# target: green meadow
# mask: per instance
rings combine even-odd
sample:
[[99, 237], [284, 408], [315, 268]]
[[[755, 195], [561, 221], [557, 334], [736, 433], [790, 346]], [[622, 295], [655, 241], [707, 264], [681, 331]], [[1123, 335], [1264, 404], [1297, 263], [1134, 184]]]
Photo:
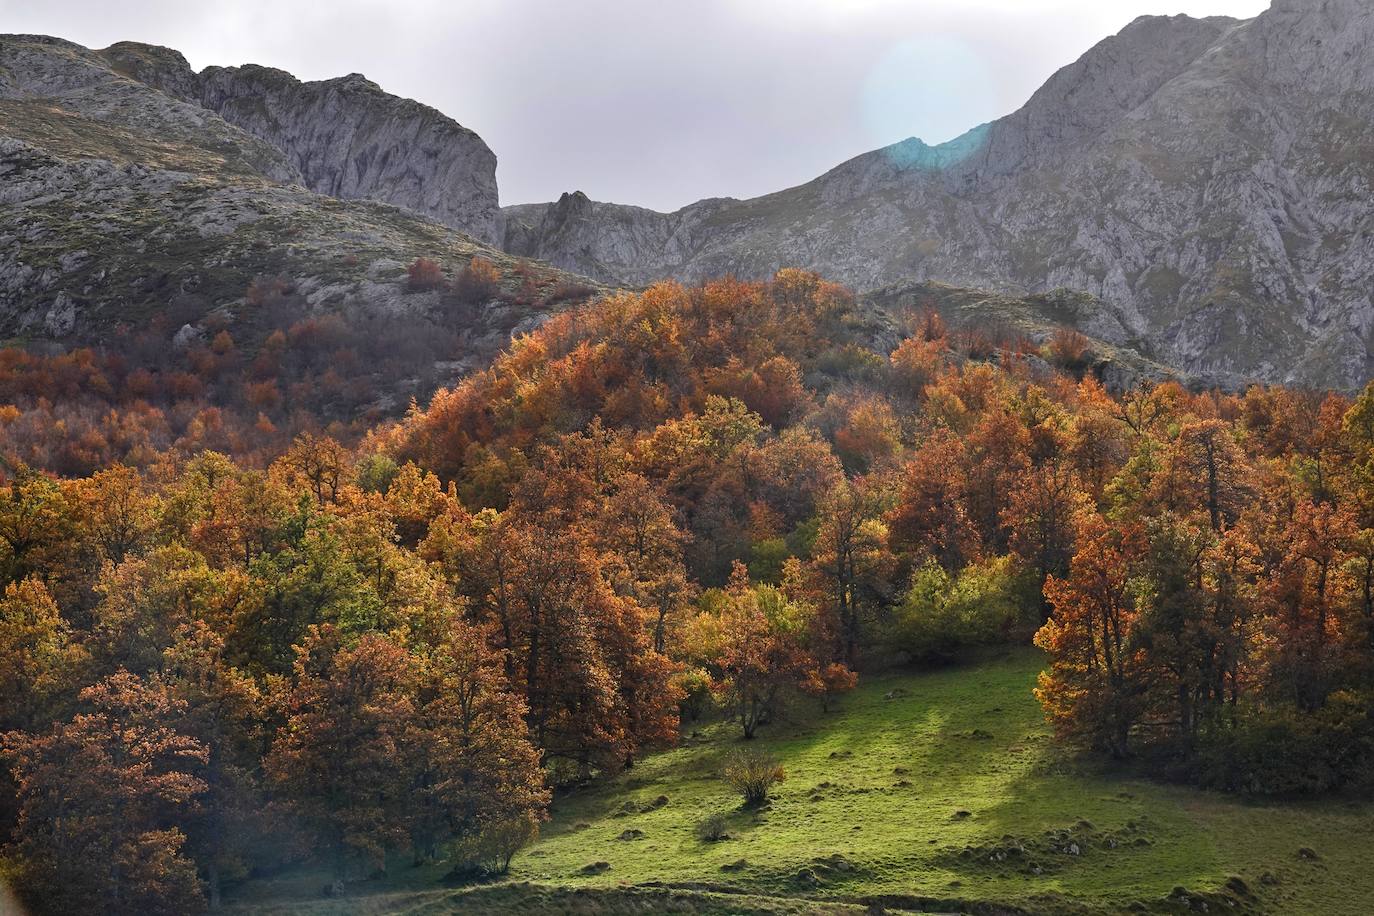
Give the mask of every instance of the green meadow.
[[[680, 746], [642, 760], [616, 780], [558, 797], [540, 840], [517, 857], [506, 882], [470, 888], [444, 887], [441, 866], [413, 868], [402, 862], [349, 900], [321, 901], [310, 877], [250, 884], [237, 907], [256, 913], [295, 911], [354, 913], [549, 912], [815, 913], [878, 912], [1063, 913], [1206, 912], [1368, 914], [1374, 906], [1374, 804], [1334, 798], [1318, 802], [1253, 802], [1106, 770], [1100, 763], [1075, 757], [1053, 743], [1031, 690], [1043, 657], [1022, 649], [959, 668], [870, 676], [826, 713], [812, 703], [793, 705], [752, 743], [780, 759], [787, 775], [760, 810], [745, 810], [717, 776], [723, 753], [742, 744], [732, 723], [687, 724]], [[726, 818], [727, 839], [701, 840], [697, 826], [717, 812]]]

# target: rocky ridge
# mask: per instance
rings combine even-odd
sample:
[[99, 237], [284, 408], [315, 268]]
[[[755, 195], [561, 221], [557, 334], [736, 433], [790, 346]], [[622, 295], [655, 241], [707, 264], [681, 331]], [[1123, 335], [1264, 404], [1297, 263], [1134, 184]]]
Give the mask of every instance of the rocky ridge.
[[283, 71], [263, 66], [211, 67], [195, 74], [181, 54], [166, 48], [123, 41], [99, 53], [117, 71], [179, 99], [201, 105], [233, 125], [283, 151], [304, 186], [318, 193], [345, 199], [371, 199], [406, 207], [489, 243], [497, 242], [499, 213], [495, 155], [477, 134], [430, 107], [386, 93], [359, 73], [317, 82], [303, 82]]
[[755, 278], [787, 265], [807, 267], [866, 291], [905, 281], [935, 280], [1018, 295], [1071, 287], [1100, 300], [1149, 358], [1208, 379], [1244, 377], [1350, 389], [1374, 373], [1374, 247], [1369, 243], [1374, 218], [1374, 5], [1364, 0], [1278, 0], [1252, 20], [1142, 17], [1056, 74], [1018, 111], [937, 148], [913, 139], [853, 159], [805, 185], [751, 200], [712, 199], [666, 214], [565, 195], [556, 203], [505, 208], [505, 248], [611, 282], [637, 284], [668, 276], [694, 280], [727, 272]]
[[[464, 352], [456, 354], [447, 369], [453, 375], [480, 364], [508, 343], [511, 334], [535, 325], [561, 304], [546, 294], [556, 288], [596, 291], [576, 276], [527, 264], [403, 205], [317, 193], [305, 186], [300, 156], [230, 122], [197, 101], [202, 79], [176, 65], [181, 55], [139, 45], [138, 66], [131, 64], [129, 46], [99, 53], [62, 40], [38, 36], [4, 36], [0, 38], [0, 336], [65, 345], [109, 341], [121, 326], [141, 326], [156, 316], [174, 314], [192, 325], [212, 315], [238, 329], [252, 329], [256, 309], [246, 296], [252, 282], [265, 277], [285, 277], [310, 311], [380, 315], [445, 314], [439, 292], [410, 290], [406, 267], [418, 257], [431, 258], [452, 273], [480, 254], [497, 265], [502, 293], [463, 317]], [[396, 135], [421, 134], [431, 128], [410, 126]], [[375, 86], [341, 90], [375, 96]]]

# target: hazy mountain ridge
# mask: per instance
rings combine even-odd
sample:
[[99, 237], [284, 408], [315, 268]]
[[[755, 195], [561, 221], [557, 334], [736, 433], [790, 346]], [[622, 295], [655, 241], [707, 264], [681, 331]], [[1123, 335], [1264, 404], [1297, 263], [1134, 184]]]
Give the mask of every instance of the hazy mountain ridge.
[[663, 275], [694, 279], [726, 272], [759, 277], [786, 263], [809, 267], [864, 290], [924, 278], [1018, 293], [1078, 288], [1112, 304], [1155, 359], [1205, 376], [1241, 375], [1350, 388], [1370, 377], [1374, 263], [1366, 235], [1374, 213], [1369, 191], [1373, 168], [1374, 5], [1358, 0], [1281, 0], [1254, 21], [1145, 16], [1056, 74], [1018, 111], [939, 148], [911, 140], [855, 158], [802, 186], [747, 201], [705, 201], [668, 215], [595, 202], [574, 194], [552, 205], [506, 208], [506, 248], [613, 282], [643, 283]]

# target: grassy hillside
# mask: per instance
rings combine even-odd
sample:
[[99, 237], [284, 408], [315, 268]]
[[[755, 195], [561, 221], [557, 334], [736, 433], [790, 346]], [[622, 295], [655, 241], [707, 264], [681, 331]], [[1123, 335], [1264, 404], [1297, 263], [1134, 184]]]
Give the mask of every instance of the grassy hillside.
[[[1374, 895], [1374, 875], [1366, 866], [1374, 844], [1374, 805], [1345, 802], [1259, 804], [1097, 771], [1054, 748], [1030, 690], [1042, 658], [1022, 650], [970, 668], [870, 677], [832, 713], [798, 707], [756, 742], [781, 757], [788, 775], [764, 811], [744, 812], [716, 777], [718, 758], [736, 743], [735, 730], [723, 723], [701, 727], [674, 750], [645, 759], [616, 782], [559, 799], [541, 840], [515, 860], [510, 884], [462, 891], [436, 887], [442, 869], [395, 867], [381, 897], [313, 905], [315, 912], [847, 912], [850, 906], [812, 907], [822, 901], [938, 911], [1085, 913], [1207, 911], [1363, 914]], [[694, 832], [700, 820], [715, 812], [728, 813], [730, 839], [704, 843]], [[245, 907], [257, 913], [297, 908], [278, 897], [279, 904]], [[258, 887], [254, 896], [289, 894], [287, 887]], [[300, 878], [293, 890], [320, 886]]]

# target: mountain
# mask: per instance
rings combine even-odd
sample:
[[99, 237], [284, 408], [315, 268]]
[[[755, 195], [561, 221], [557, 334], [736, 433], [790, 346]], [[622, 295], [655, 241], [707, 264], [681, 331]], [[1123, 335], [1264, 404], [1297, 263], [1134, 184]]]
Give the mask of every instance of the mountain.
[[[494, 155], [479, 136], [434, 109], [388, 94], [358, 74], [312, 83], [260, 65], [195, 70], [174, 50], [124, 41], [100, 52], [38, 36], [0, 36], [0, 335], [34, 340], [100, 341], [113, 326], [167, 313], [193, 325], [210, 313], [242, 316], [246, 288], [257, 276], [288, 276], [308, 310], [359, 308], [381, 315], [425, 314], [446, 322], [436, 295], [408, 290], [404, 266], [421, 256], [437, 259], [450, 275], [479, 253], [502, 272], [503, 296], [461, 319], [468, 351], [447, 362], [471, 367], [568, 298], [555, 289], [595, 291], [579, 274], [609, 286], [639, 286], [661, 278], [763, 277], [784, 266], [802, 266], [855, 287], [873, 303], [908, 308], [911, 290], [983, 289], [960, 297], [959, 319], [1004, 322], [1044, 339], [1060, 314], [1128, 367], [1122, 379], [1166, 368], [1193, 382], [1235, 385], [1252, 378], [1351, 390], [1374, 374], [1374, 62], [1374, 5], [1365, 0], [1279, 0], [1255, 19], [1142, 17], [1055, 74], [1018, 111], [937, 147], [912, 139], [856, 157], [802, 186], [750, 200], [708, 199], [671, 213], [592, 201], [577, 191], [552, 203], [499, 208]], [[532, 280], [530, 258], [552, 264]], [[1045, 301], [1078, 303], [1073, 309], [1043, 308]]]
[[318, 193], [345, 199], [372, 199], [406, 207], [491, 244], [498, 241], [498, 193], [495, 177], [496, 157], [477, 134], [430, 107], [388, 94], [359, 73], [320, 82], [302, 82], [286, 72], [262, 66], [210, 67], [196, 75], [180, 53], [156, 46], [121, 41], [100, 53], [116, 71], [177, 98], [204, 106], [232, 124], [284, 151], [304, 186]]
[[[125, 42], [99, 52], [53, 37], [0, 35], [0, 335], [24, 340], [107, 345], [117, 329], [175, 316], [169, 332], [227, 325], [245, 345], [270, 332], [248, 292], [255, 279], [278, 277], [291, 291], [297, 320], [319, 312], [363, 314], [371, 320], [440, 322], [461, 336], [464, 348], [445, 361], [454, 370], [480, 363], [560, 304], [596, 291], [580, 278], [525, 263], [491, 246], [498, 220], [494, 156], [477, 135], [430, 108], [389, 95], [358, 75], [311, 84], [263, 67], [210, 68], [197, 75], [176, 51]], [[424, 256], [453, 276], [478, 254], [493, 262], [500, 279], [486, 300], [456, 319], [441, 289], [414, 290], [406, 266]]]
[[937, 147], [912, 139], [852, 159], [805, 185], [751, 200], [710, 199], [669, 214], [588, 200], [582, 193], [566, 194], [555, 203], [504, 208], [504, 247], [608, 282], [636, 284], [667, 276], [693, 280], [728, 272], [756, 278], [785, 265], [804, 266], [865, 291], [907, 281], [935, 280], [1018, 295], [1070, 288], [1101, 300], [1117, 344], [1136, 343], [1153, 359], [1209, 379], [1244, 377], [1344, 388], [1362, 385], [1374, 369], [1374, 245], [1374, 5], [1365, 0], [1278, 0], [1256, 19], [1142, 17], [1054, 75], [1020, 110]]

